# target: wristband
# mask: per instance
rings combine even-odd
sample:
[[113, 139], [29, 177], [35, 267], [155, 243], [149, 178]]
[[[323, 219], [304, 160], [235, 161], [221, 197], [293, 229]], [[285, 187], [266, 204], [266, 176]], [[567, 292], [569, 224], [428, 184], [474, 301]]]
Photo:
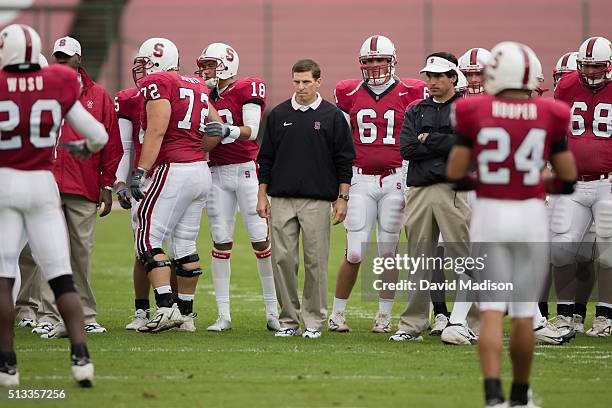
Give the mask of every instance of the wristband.
[[229, 139], [233, 139], [235, 140], [239, 138], [240, 134], [240, 127], [231, 125], [228, 126], [230, 133], [229, 131], [229, 135], [226, 137]]

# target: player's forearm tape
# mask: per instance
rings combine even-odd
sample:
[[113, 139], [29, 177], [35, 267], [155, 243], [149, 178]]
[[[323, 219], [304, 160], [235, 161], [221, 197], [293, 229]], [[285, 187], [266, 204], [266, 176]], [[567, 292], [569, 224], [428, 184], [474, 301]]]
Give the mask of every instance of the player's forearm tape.
[[226, 137], [229, 139], [238, 139], [240, 135], [240, 129], [238, 126], [228, 125], [230, 132], [228, 136]]

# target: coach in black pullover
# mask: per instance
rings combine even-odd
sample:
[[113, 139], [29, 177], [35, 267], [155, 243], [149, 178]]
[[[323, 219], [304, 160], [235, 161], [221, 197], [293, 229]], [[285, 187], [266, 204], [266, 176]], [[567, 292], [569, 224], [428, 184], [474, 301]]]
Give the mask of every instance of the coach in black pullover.
[[[261, 217], [270, 217], [270, 234], [272, 246], [272, 262], [281, 311], [279, 318], [281, 329], [275, 336], [284, 337], [300, 335], [300, 311], [305, 325], [303, 336], [307, 338], [319, 338], [326, 317], [327, 301], [327, 270], [330, 234], [330, 218], [336, 224], [342, 222], [346, 215], [349, 190], [355, 153], [352, 136], [347, 122], [339, 109], [321, 98], [317, 91], [321, 82], [319, 65], [311, 60], [300, 60], [292, 68], [293, 84], [295, 92], [292, 98], [275, 107], [267, 118], [266, 127], [258, 157], [259, 169], [258, 175], [260, 185], [258, 194], [257, 211]], [[301, 231], [302, 236], [305, 274], [303, 300], [301, 306], [298, 294], [299, 236]], [[270, 204], [267, 195], [273, 197]]]

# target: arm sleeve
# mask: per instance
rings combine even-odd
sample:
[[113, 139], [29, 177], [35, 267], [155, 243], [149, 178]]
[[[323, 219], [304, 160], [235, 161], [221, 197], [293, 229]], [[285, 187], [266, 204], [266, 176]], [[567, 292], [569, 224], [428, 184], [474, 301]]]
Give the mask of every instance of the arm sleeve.
[[132, 147], [133, 142], [132, 138], [133, 128], [132, 122], [123, 118], [119, 118], [118, 121], [123, 150], [123, 154], [119, 163], [116, 174], [116, 182], [122, 182], [126, 183], [129, 176]]
[[262, 106], [254, 103], [247, 103], [242, 106], [243, 122], [244, 126], [251, 128], [251, 135], [248, 140], [256, 140], [258, 135], [262, 114]]
[[433, 151], [424, 144], [419, 141], [414, 124], [417, 113], [417, 106], [414, 106], [407, 111], [404, 116], [404, 121], [401, 129], [400, 138], [400, 150], [403, 160], [415, 161], [424, 160], [439, 156], [439, 153]]
[[104, 147], [108, 140], [109, 136], [103, 125], [99, 122], [83, 107], [78, 99], [66, 114], [66, 119], [73, 129], [75, 130], [85, 138], [87, 147], [92, 152], [100, 151]]
[[100, 187], [112, 186], [114, 184], [116, 172], [120, 161], [123, 155], [123, 151], [120, 133], [116, 115], [114, 109], [114, 104], [109, 95], [101, 89], [99, 90], [104, 93], [103, 100], [104, 101], [102, 114], [104, 119], [103, 123], [107, 132], [109, 137], [107, 145], [102, 149], [100, 157], [99, 168], [100, 173], [99, 180]]
[[352, 176], [352, 168], [355, 156], [355, 152], [353, 140], [351, 132], [342, 112], [338, 109], [334, 118], [334, 144], [333, 161], [335, 166], [338, 183], [345, 183], [350, 184]]
[[274, 113], [271, 113], [267, 119], [264, 133], [257, 160], [259, 167], [258, 174], [259, 184], [270, 184], [271, 178], [271, 170], [275, 160], [275, 153], [272, 138], [272, 134], [274, 125], [273, 123]]

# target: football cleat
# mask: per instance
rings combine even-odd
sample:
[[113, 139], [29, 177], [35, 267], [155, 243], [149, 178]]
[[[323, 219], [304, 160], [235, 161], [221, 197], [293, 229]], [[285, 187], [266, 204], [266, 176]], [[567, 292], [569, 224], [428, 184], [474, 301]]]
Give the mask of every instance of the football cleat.
[[178, 308], [177, 304], [173, 304], [172, 307], [158, 307], [152, 319], [143, 327], [137, 330], [143, 332], [151, 332], [155, 333], [171, 329], [175, 327], [180, 326], [183, 322], [182, 317]]
[[404, 341], [422, 341], [423, 339], [424, 338], [420, 335], [416, 337], [404, 331], [400, 330], [398, 330], [393, 336], [389, 337], [390, 342], [391, 341], [395, 341], [399, 342]]
[[267, 314], [266, 318], [267, 322], [266, 326], [269, 331], [273, 331], [275, 332], [281, 329], [280, 328], [279, 316], [275, 314]]
[[27, 318], [23, 318], [17, 323], [18, 327], [31, 327], [33, 328], [37, 326], [37, 322], [33, 319]]
[[441, 336], [441, 341], [446, 344], [457, 345], [473, 345], [478, 343], [478, 338], [470, 328], [465, 324], [453, 324], [449, 323], [446, 328], [442, 331]]
[[72, 364], [71, 367], [73, 377], [78, 384], [82, 387], [86, 388], [93, 387], [94, 383], [94, 367], [92, 363], [88, 357], [82, 357], [78, 358], [72, 354], [71, 359]]
[[149, 321], [147, 317], [147, 310], [139, 309], [138, 309], [133, 316], [133, 317], [132, 321], [125, 326], [126, 331], [127, 330], [137, 330], [142, 327], [146, 325]]
[[46, 333], [41, 335], [42, 340], [43, 339], [54, 339], [68, 337], [68, 333], [63, 321], [60, 321], [53, 326], [51, 330], [50, 330]]
[[346, 323], [346, 318], [345, 320], [344, 312], [333, 312], [328, 319], [328, 330], [342, 333], [351, 331], [349, 327]]
[[32, 333], [37, 334], [45, 334], [47, 333], [53, 329], [53, 324], [52, 324], [48, 322], [40, 322], [32, 329]]
[[612, 330], [612, 319], [609, 319], [604, 316], [596, 316], [593, 321], [592, 328], [587, 331], [585, 335], [592, 337], [607, 337], [611, 336]]
[[108, 330], [96, 322], [93, 323], [85, 324], [84, 329], [86, 333], [98, 333], [96, 334], [102, 333], [106, 333], [107, 331]]
[[509, 407], [507, 402], [503, 402], [499, 403], [500, 402], [495, 402], [493, 403], [486, 403], [488, 404], [484, 407], [487, 408], [507, 408]]
[[391, 332], [391, 315], [385, 314], [378, 312], [375, 317], [373, 326], [370, 331], [373, 333], [387, 333]]
[[574, 331], [573, 317], [558, 315], [550, 320], [550, 324], [552, 324], [561, 334], [565, 338], [569, 340], [575, 337], [576, 332]]
[[448, 317], [443, 314], [437, 314], [434, 319], [434, 322], [429, 333], [430, 336], [441, 336], [442, 332], [444, 329], [448, 324]]
[[207, 331], [221, 332], [224, 331], [231, 330], [232, 328], [231, 320], [226, 319], [225, 317], [220, 315], [215, 322], [211, 325], [207, 327]]
[[573, 317], [572, 321], [575, 332], [578, 333], [584, 334], [585, 333], [584, 324], [584, 320], [582, 316], [578, 314], [574, 314]]
[[528, 400], [527, 404], [522, 404], [522, 405], [515, 402], [510, 402], [510, 407], [515, 408], [542, 408], [533, 402], [531, 389], [529, 389], [528, 392]]
[[550, 322], [543, 317], [538, 328], [534, 328], [535, 342], [543, 344], [556, 345], [560, 345], [570, 340], [565, 338], [562, 332]]
[[194, 332], [196, 331], [196, 327], [194, 323], [194, 319], [197, 315], [197, 313], [190, 313], [187, 315], [182, 315], [182, 319], [183, 321], [181, 325], [179, 326], [179, 330], [184, 331], [190, 332]]
[[298, 327], [298, 329], [288, 328], [278, 330], [275, 334], [275, 337], [285, 337], [300, 336], [300, 331]]
[[15, 387], [19, 386], [19, 374], [16, 365], [10, 365], [5, 363], [0, 366], [0, 387]]
[[313, 329], [309, 329], [307, 327], [302, 335], [303, 338], [312, 339], [317, 339], [321, 337], [321, 331], [319, 330]]

